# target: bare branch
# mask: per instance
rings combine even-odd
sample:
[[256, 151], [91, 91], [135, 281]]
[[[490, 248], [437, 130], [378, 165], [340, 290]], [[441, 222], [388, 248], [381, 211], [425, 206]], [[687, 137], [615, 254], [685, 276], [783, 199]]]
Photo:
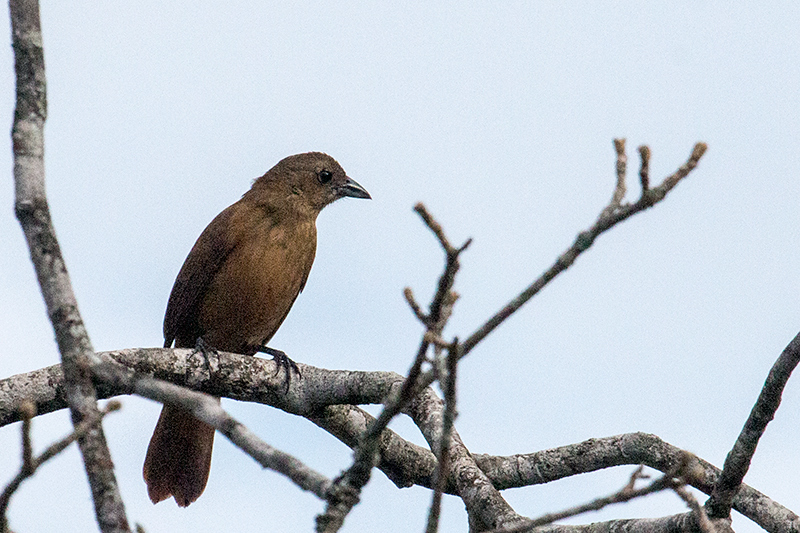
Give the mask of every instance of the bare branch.
[[683, 452], [680, 461], [671, 469], [660, 478], [648, 485], [639, 489], [634, 488], [636, 481], [649, 477], [642, 474], [643, 466], [639, 466], [632, 474], [627, 484], [619, 491], [609, 496], [596, 499], [588, 503], [576, 506], [557, 513], [546, 514], [536, 519], [528, 520], [523, 524], [497, 529], [492, 533], [519, 533], [531, 531], [535, 528], [550, 524], [558, 520], [575, 516], [592, 511], [596, 511], [612, 504], [627, 502], [634, 499], [665, 490], [671, 489], [677, 492], [681, 498], [688, 503], [694, 502], [693, 510], [703, 533], [716, 533], [713, 525], [695, 500], [685, 489], [685, 478], [696, 476], [694, 471], [698, 459], [691, 454]]
[[[430, 450], [407, 441], [391, 430], [386, 428], [380, 438], [378, 467], [399, 489], [416, 485], [432, 488], [434, 472], [437, 465], [436, 458]], [[364, 410], [353, 405], [331, 405], [308, 415], [308, 419], [340, 440], [346, 445], [355, 450], [361, 440], [366, 429], [374, 423], [375, 418]], [[450, 483], [448, 493], [454, 494], [455, 490]]]
[[458, 260], [460, 254], [467, 249], [472, 242], [471, 238], [466, 240], [462, 246], [456, 248], [451, 245], [445, 235], [441, 226], [430, 214], [422, 203], [417, 203], [414, 208], [439, 241], [446, 255], [445, 269], [438, 282], [437, 291], [432, 300], [428, 316], [431, 323], [430, 328], [440, 334], [445, 324], [437, 324], [442, 318], [442, 307], [448, 299], [449, 295], [454, 283], [455, 276], [460, 266]]
[[[519, 522], [522, 518], [505, 500], [489, 478], [477, 464], [474, 458], [462, 441], [456, 429], [452, 428], [447, 452], [450, 463], [449, 477], [454, 486], [455, 492], [463, 501], [470, 517], [470, 523], [479, 523], [481, 531]], [[421, 431], [431, 450], [440, 449], [444, 441], [444, 412], [443, 403], [429, 387], [419, 393], [404, 409]]]
[[[452, 289], [455, 275], [459, 267], [458, 256], [472, 243], [470, 238], [459, 248], [453, 247], [446, 238], [441, 227], [420, 203], [414, 209], [437, 237], [446, 255], [445, 269], [439, 280], [438, 288], [430, 307], [428, 329], [423, 338], [418, 355], [427, 351], [429, 344], [433, 344], [437, 355], [433, 370], [415, 379], [417, 393], [404, 409], [412, 417], [433, 450], [439, 450], [439, 455], [444, 463], [445, 458], [452, 466], [441, 465], [439, 472], [443, 479], [445, 475], [455, 481], [456, 491], [466, 505], [471, 529], [486, 529], [516, 523], [522, 519], [502, 497], [478, 466], [450, 422], [445, 421], [446, 417], [454, 416], [455, 411], [448, 415], [443, 414], [440, 401], [426, 388], [437, 375], [442, 379], [450, 375], [454, 378], [454, 366], [462, 354], [461, 346], [455, 341], [446, 347], [453, 359], [449, 361], [452, 372], [441, 367], [440, 351], [445, 345], [434, 340], [439, 339], [458, 296]], [[442, 388], [446, 390], [456, 382], [442, 383]], [[435, 528], [435, 518], [428, 526]], [[455, 402], [453, 398], [452, 405], [454, 410]], [[432, 516], [437, 514], [434, 508]]]
[[[378, 403], [402, 383], [403, 378], [396, 373], [335, 371], [300, 365], [304, 380], [293, 380], [289, 390], [285, 390], [283, 380], [275, 378], [275, 364], [272, 360], [220, 352], [218, 373], [213, 376], [192, 349], [149, 348], [97, 353], [102, 360], [112, 358], [131, 369], [156, 375], [173, 383], [190, 386], [218, 396], [265, 404], [305, 417], [355, 450], [374, 418], [356, 406], [337, 404]], [[617, 436], [593, 439], [571, 445], [519, 455], [500, 456], [472, 453], [471, 457], [497, 490], [534, 485], [615, 466], [644, 464], [662, 472], [669, 472], [685, 452], [653, 435], [644, 433], [630, 433]], [[0, 427], [19, 420], [17, 407], [24, 398], [35, 402], [39, 415], [66, 408], [60, 364], [50, 367], [0, 380]], [[399, 487], [418, 485], [433, 489], [436, 458], [429, 450], [406, 441], [387, 428], [380, 436], [378, 467]], [[800, 529], [800, 516], [756, 490], [743, 484], [733, 499], [733, 508], [771, 533], [793, 533]], [[700, 458], [700, 473], [686, 480], [689, 484], [710, 495], [721, 470]], [[98, 386], [98, 395], [102, 398], [134, 392], [114, 384]], [[446, 493], [459, 495], [452, 467]], [[656, 522], [663, 527], [683, 519], [670, 517]]]
[[[632, 433], [617, 436], [588, 440], [580, 443], [542, 451], [505, 457], [473, 454], [480, 466], [500, 489], [545, 483], [582, 473], [592, 472], [609, 467], [630, 464], [642, 464], [666, 473], [674, 469], [687, 452], [665, 442], [654, 435], [643, 433]], [[733, 501], [733, 508], [758, 524], [770, 533], [793, 533], [800, 528], [800, 518], [793, 512], [754, 489], [743, 484]], [[715, 483], [720, 476], [721, 470], [700, 458], [686, 476], [685, 482], [707, 494], [711, 494]], [[714, 523], [718, 525], [728, 519], [713, 518]]]
[[736, 442], [726, 458], [722, 472], [706, 505], [712, 518], [724, 518], [729, 516], [733, 500], [747, 472], [758, 443], [768, 424], [773, 418], [780, 404], [782, 393], [792, 372], [800, 361], [800, 333], [798, 333], [781, 354], [771, 369], [759, 396]]
[[[536, 533], [703, 533], [698, 526], [696, 516], [690, 512], [656, 518], [623, 519], [579, 525], [550, 524], [536, 529]], [[729, 519], [718, 519], [713, 522], [718, 533], [733, 533]]]
[[614, 139], [614, 146], [617, 158], [616, 163], [616, 185], [610, 201], [608, 205], [601, 213], [600, 218], [608, 216], [615, 210], [619, 208], [626, 193], [626, 182], [627, 156], [625, 150], [625, 139]]
[[420, 378], [430, 344], [429, 333], [440, 335], [449, 316], [457, 296], [451, 292], [456, 273], [459, 268], [458, 256], [470, 245], [470, 238], [461, 247], [455, 248], [448, 241], [441, 226], [428, 212], [423, 204], [418, 203], [414, 208], [439, 241], [446, 254], [445, 270], [440, 277], [436, 293], [433, 298], [427, 316], [423, 313], [414, 298], [410, 288], [405, 288], [404, 295], [415, 314], [427, 328], [413, 363], [397, 395], [392, 395], [386, 398], [383, 410], [364, 436], [356, 451], [353, 464], [336, 481], [333, 488], [329, 493], [328, 504], [324, 513], [317, 517], [316, 528], [318, 532], [332, 533], [339, 530], [346, 516], [358, 501], [358, 494], [369, 479], [371, 470], [377, 463], [378, 456], [379, 438], [390, 422], [428, 383], [420, 385]]
[[649, 173], [650, 149], [647, 145], [641, 145], [638, 149], [640, 156], [641, 160], [640, 173], [640, 181], [643, 192], [649, 190]]
[[392, 418], [401, 412], [402, 406], [409, 402], [415, 395], [417, 379], [421, 372], [429, 343], [423, 340], [414, 362], [401, 386], [398, 394], [389, 396], [380, 415], [368, 428], [355, 451], [353, 464], [337, 479], [328, 494], [328, 504], [324, 513], [316, 518], [316, 531], [320, 533], [331, 533], [340, 530], [346, 516], [358, 502], [360, 491], [369, 480], [372, 468], [377, 464], [378, 456], [379, 440]]
[[530, 531], [537, 527], [550, 524], [558, 520], [583, 514], [587, 512], [600, 510], [612, 504], [627, 502], [633, 499], [679, 486], [681, 482], [668, 475], [663, 476], [645, 487], [638, 489], [633, 488], [635, 481], [643, 478], [641, 466], [632, 474], [628, 483], [620, 490], [608, 496], [595, 499], [588, 503], [576, 506], [557, 513], [549, 513], [535, 519], [531, 519], [520, 525], [496, 529], [491, 533], [521, 533]]
[[19, 487], [21, 483], [32, 476], [40, 466], [67, 448], [72, 442], [83, 437], [95, 426], [100, 423], [102, 419], [106, 414], [120, 409], [121, 405], [118, 401], [111, 401], [94, 418], [87, 418], [80, 422], [69, 435], [51, 445], [39, 456], [33, 458], [30, 446], [30, 426], [31, 420], [35, 414], [35, 410], [30, 402], [20, 407], [20, 413], [23, 419], [22, 437], [23, 445], [23, 463], [19, 472], [6, 487], [0, 496], [0, 532], [4, 533], [9, 530], [6, 513], [11, 497]]
[[228, 414], [214, 397], [144, 375], [139, 374], [116, 363], [104, 362], [94, 368], [96, 376], [105, 382], [133, 392], [138, 395], [166, 404], [176, 405], [189, 412], [194, 417], [214, 427], [234, 444], [258, 462], [262, 467], [271, 469], [284, 475], [301, 488], [311, 492], [324, 499], [332, 483], [327, 477], [318, 473], [291, 455], [274, 448], [260, 439], [244, 425]]
[[[22, 418], [22, 471], [27, 473], [32, 474], [35, 469], [33, 462], [33, 457], [31, 433], [31, 421], [36, 415], [36, 411], [35, 404], [29, 401], [24, 401], [20, 406], [20, 414]], [[1, 527], [0, 531], [4, 531]]]
[[715, 526], [709, 518], [704, 507], [700, 505], [696, 498], [687, 490], [685, 486], [677, 486], [673, 488], [674, 492], [684, 501], [691, 510], [693, 514], [697, 517], [698, 525], [702, 533], [717, 533]]
[[[442, 495], [446, 488], [450, 471], [449, 448], [448, 444], [451, 439], [456, 413], [456, 382], [457, 366], [459, 358], [459, 345], [456, 338], [448, 351], [447, 360], [447, 371], [443, 383], [445, 407], [442, 431], [442, 441], [437, 453], [438, 465], [434, 478], [435, 488], [425, 533], [437, 533], [440, 515]], [[442, 376], [439, 381], [442, 383]]]
[[[169, 382], [216, 396], [271, 405], [293, 414], [308, 415], [327, 405], [346, 403], [378, 404], [402, 384], [403, 377], [393, 372], [369, 372], [331, 371], [297, 363], [304, 379], [292, 380], [287, 391], [284, 379], [277, 372], [278, 367], [273, 360], [223, 352], [217, 352], [213, 366], [206, 364], [204, 357], [193, 349], [150, 348], [99, 352], [98, 357], [104, 362], [115, 361], [138, 373], [152, 375]], [[20, 420], [16, 407], [22, 399], [29, 399], [35, 403], [40, 415], [67, 407], [63, 393], [64, 379], [60, 364], [0, 380], [0, 427]], [[97, 380], [98, 393], [104, 397], [120, 394], [135, 394], [134, 390], [119, 383], [107, 383]]]
[[625, 189], [624, 182], [625, 159], [620, 157], [620, 150], [624, 151], [624, 143], [618, 140], [614, 142], [618, 153], [617, 168], [617, 185], [611, 201], [603, 210], [592, 227], [578, 235], [573, 245], [560, 255], [554, 264], [535, 281], [481, 326], [463, 342], [462, 352], [465, 356], [494, 329], [526, 303], [556, 276], [571, 266], [579, 255], [588, 249], [599, 235], [631, 216], [652, 206], [662, 200], [677, 184], [682, 179], [694, 169], [708, 147], [703, 143], [696, 144], [690, 157], [676, 172], [669, 176], [657, 188], [643, 190], [640, 199], [632, 204], [619, 204]]
[[406, 287], [403, 293], [406, 300], [415, 315], [420, 322], [427, 327], [429, 323], [429, 317], [421, 309], [420, 305], [417, 303], [412, 290], [410, 287]]
[[[43, 129], [47, 111], [44, 61], [38, 0], [10, 0], [10, 7], [15, 65], [17, 98], [12, 133], [16, 198], [15, 210], [25, 235], [49, 316], [54, 328], [65, 371], [67, 395], [74, 427], [78, 426], [82, 420], [98, 416], [95, 393], [88, 370], [92, 362], [96, 362], [94, 352], [83, 324], [51, 220], [45, 194]], [[94, 424], [78, 441], [94, 500], [95, 512], [101, 531], [109, 533], [130, 531], [113, 469], [113, 464], [100, 423]]]

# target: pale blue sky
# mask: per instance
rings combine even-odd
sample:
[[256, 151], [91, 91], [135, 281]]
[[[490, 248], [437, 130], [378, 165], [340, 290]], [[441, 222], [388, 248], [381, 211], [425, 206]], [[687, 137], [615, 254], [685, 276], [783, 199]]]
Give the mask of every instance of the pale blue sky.
[[[800, 7], [794, 2], [408, 2], [398, 6], [364, 2], [291, 2], [276, 6], [253, 2], [45, 2], [42, 11], [49, 105], [46, 139], [47, 186], [53, 217], [86, 323], [97, 350], [160, 345], [164, 307], [177, 270], [205, 224], [248, 189], [250, 181], [288, 154], [312, 150], [327, 151], [374, 196], [371, 202], [341, 201], [320, 215], [318, 256], [307, 286], [272, 344], [304, 363], [331, 368], [406, 371], [421, 333], [400, 294], [407, 284], [426, 302], [443, 262], [438, 246], [410, 208], [422, 200], [456, 243], [473, 236], [455, 287], [462, 294], [447, 333], [464, 337], [544, 270], [596, 216], [610, 197], [614, 181], [613, 137], [627, 137], [632, 171], [638, 144], [651, 145], [653, 182], [683, 163], [697, 140], [711, 147], [698, 168], [664, 203], [602, 236], [586, 254], [468, 357], [460, 368], [458, 430], [473, 453], [522, 453], [635, 430], [652, 432], [721, 466], [775, 358], [800, 328], [797, 206], [800, 195]], [[151, 402], [128, 397], [106, 427], [129, 517], [152, 533], [163, 531], [310, 531], [323, 504], [218, 439], [209, 487], [199, 501], [184, 511], [170, 502], [151, 506], [140, 476], [141, 463], [159, 407]], [[9, 149], [0, 152], [7, 181], [0, 194], [0, 303], [5, 341], [0, 357], [0, 378], [56, 363], [58, 356], [13, 208]], [[11, 503], [11, 526], [20, 531], [91, 531], [95, 519], [78, 455], [73, 447], [25, 485]], [[797, 429], [800, 425], [800, 387], [791, 380], [777, 416], [760, 445], [747, 482], [795, 511], [799, 511]], [[227, 407], [264, 439], [333, 477], [350, 464], [349, 449], [308, 422], [272, 409], [226, 402]], [[422, 531], [430, 496], [425, 489], [398, 490], [378, 471], [343, 531]], [[533, 516], [610, 493], [623, 485], [633, 466], [503, 493], [519, 513]], [[585, 521], [678, 513], [686, 509], [675, 495], [664, 494], [579, 519]], [[10, 127], [13, 104], [13, 67], [10, 45], [0, 53], [0, 123]], [[36, 419], [34, 439], [40, 448], [68, 429], [67, 412]], [[0, 465], [0, 485], [16, 470], [17, 426], [0, 430], [0, 446], [10, 454]], [[441, 532], [466, 531], [462, 502], [446, 497]], [[414, 427], [402, 420], [394, 425], [404, 437], [423, 443]], [[759, 529], [739, 516], [733, 526], [740, 533]], [[9, 40], [7, 16], [0, 31]], [[631, 171], [631, 199], [638, 191]]]

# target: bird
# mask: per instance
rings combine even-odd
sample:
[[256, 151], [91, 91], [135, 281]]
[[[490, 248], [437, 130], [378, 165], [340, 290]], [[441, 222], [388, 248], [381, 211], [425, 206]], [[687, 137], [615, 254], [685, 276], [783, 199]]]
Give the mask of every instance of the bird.
[[[218, 214], [201, 234], [188, 255], [174, 283], [168, 302], [163, 325], [164, 347], [189, 348], [203, 346], [218, 350], [248, 355], [263, 351], [284, 320], [307, 280], [316, 254], [316, 219], [323, 208], [342, 197], [370, 199], [370, 194], [347, 174], [334, 158], [322, 152], [310, 152], [285, 157], [262, 176], [254, 180], [250, 189], [237, 201]], [[179, 407], [165, 403], [149, 444], [143, 468], [149, 497], [154, 504], [173, 497], [178, 506], [187, 507], [201, 495], [208, 481], [215, 429]], [[277, 352], [267, 347], [267, 354]]]

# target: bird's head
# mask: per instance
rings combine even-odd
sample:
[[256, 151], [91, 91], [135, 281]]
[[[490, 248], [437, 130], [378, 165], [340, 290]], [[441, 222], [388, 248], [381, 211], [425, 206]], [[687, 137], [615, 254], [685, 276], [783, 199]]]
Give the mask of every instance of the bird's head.
[[309, 152], [286, 157], [278, 163], [263, 176], [254, 181], [252, 192], [269, 192], [270, 196], [287, 199], [289, 203], [310, 208], [317, 213], [327, 205], [343, 197], [349, 197], [371, 199], [369, 193], [359, 184], [347, 176], [344, 170], [334, 158], [321, 152]]

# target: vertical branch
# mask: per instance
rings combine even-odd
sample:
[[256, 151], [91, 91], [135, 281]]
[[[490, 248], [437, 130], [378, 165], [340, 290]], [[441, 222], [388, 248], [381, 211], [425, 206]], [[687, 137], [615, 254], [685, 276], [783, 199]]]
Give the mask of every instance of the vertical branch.
[[446, 359], [446, 372], [444, 379], [440, 376], [440, 382], [444, 391], [445, 410], [442, 431], [442, 437], [437, 455], [438, 463], [434, 479], [434, 493], [425, 533], [437, 533], [440, 514], [442, 495], [445, 490], [450, 472], [449, 450], [452, 432], [456, 415], [456, 381], [457, 365], [460, 358], [458, 340], [455, 339], [449, 349]]
[[641, 145], [638, 149], [641, 158], [640, 175], [640, 180], [642, 191], [643, 193], [650, 188], [649, 181], [649, 173], [650, 151], [649, 147], [645, 145]]
[[792, 372], [800, 361], [800, 333], [798, 333], [781, 354], [771, 369], [759, 396], [732, 449], [727, 456], [721, 473], [706, 504], [711, 518], [725, 518], [729, 516], [733, 500], [740, 488], [747, 472], [758, 443], [768, 424], [773, 418], [780, 404], [782, 393]]
[[316, 517], [316, 533], [335, 533], [341, 528], [347, 515], [358, 502], [360, 493], [371, 477], [371, 470], [377, 463], [381, 436], [391, 420], [399, 413], [402, 405], [413, 397], [414, 388], [421, 371], [427, 349], [427, 343], [419, 350], [398, 395], [393, 401], [389, 400], [377, 419], [376, 418], [359, 439], [359, 445], [355, 448], [353, 464], [339, 476], [328, 492], [326, 509], [324, 513]]
[[397, 394], [391, 394], [385, 401], [383, 410], [363, 434], [356, 449], [354, 463], [337, 480], [329, 492], [327, 510], [316, 518], [316, 532], [321, 533], [332, 533], [340, 529], [346, 516], [357, 503], [360, 491], [370, 478], [371, 470], [377, 463], [380, 438], [390, 421], [422, 390], [429, 385], [422, 374], [422, 366], [428, 360], [427, 356], [430, 346], [440, 341], [440, 335], [452, 311], [457, 295], [451, 290], [459, 267], [458, 256], [472, 243], [470, 238], [459, 248], [453, 247], [447, 239], [442, 228], [428, 212], [423, 204], [419, 203], [413, 208], [437, 238], [445, 251], [446, 259], [444, 271], [441, 276], [427, 315], [423, 313], [410, 288], [404, 289], [404, 295], [415, 314], [426, 327], [426, 332], [423, 336], [413, 364]]
[[607, 209], [612, 210], [620, 206], [623, 199], [626, 193], [626, 184], [627, 158], [625, 150], [626, 141], [623, 137], [619, 139], [614, 139], [614, 146], [617, 157], [616, 166], [616, 173], [617, 183], [611, 200]]
[[[91, 364], [97, 360], [81, 318], [51, 220], [45, 193], [43, 129], [47, 111], [44, 59], [38, 0], [10, 0], [10, 8], [16, 79], [16, 104], [12, 132], [16, 200], [15, 211], [26, 238], [41, 290], [60, 350], [65, 377], [65, 389], [73, 423], [76, 427], [87, 418], [93, 419], [99, 416], [90, 370]], [[130, 532], [112, 466], [112, 462], [102, 429], [98, 424], [78, 440], [92, 491], [98, 523], [102, 532]]]

